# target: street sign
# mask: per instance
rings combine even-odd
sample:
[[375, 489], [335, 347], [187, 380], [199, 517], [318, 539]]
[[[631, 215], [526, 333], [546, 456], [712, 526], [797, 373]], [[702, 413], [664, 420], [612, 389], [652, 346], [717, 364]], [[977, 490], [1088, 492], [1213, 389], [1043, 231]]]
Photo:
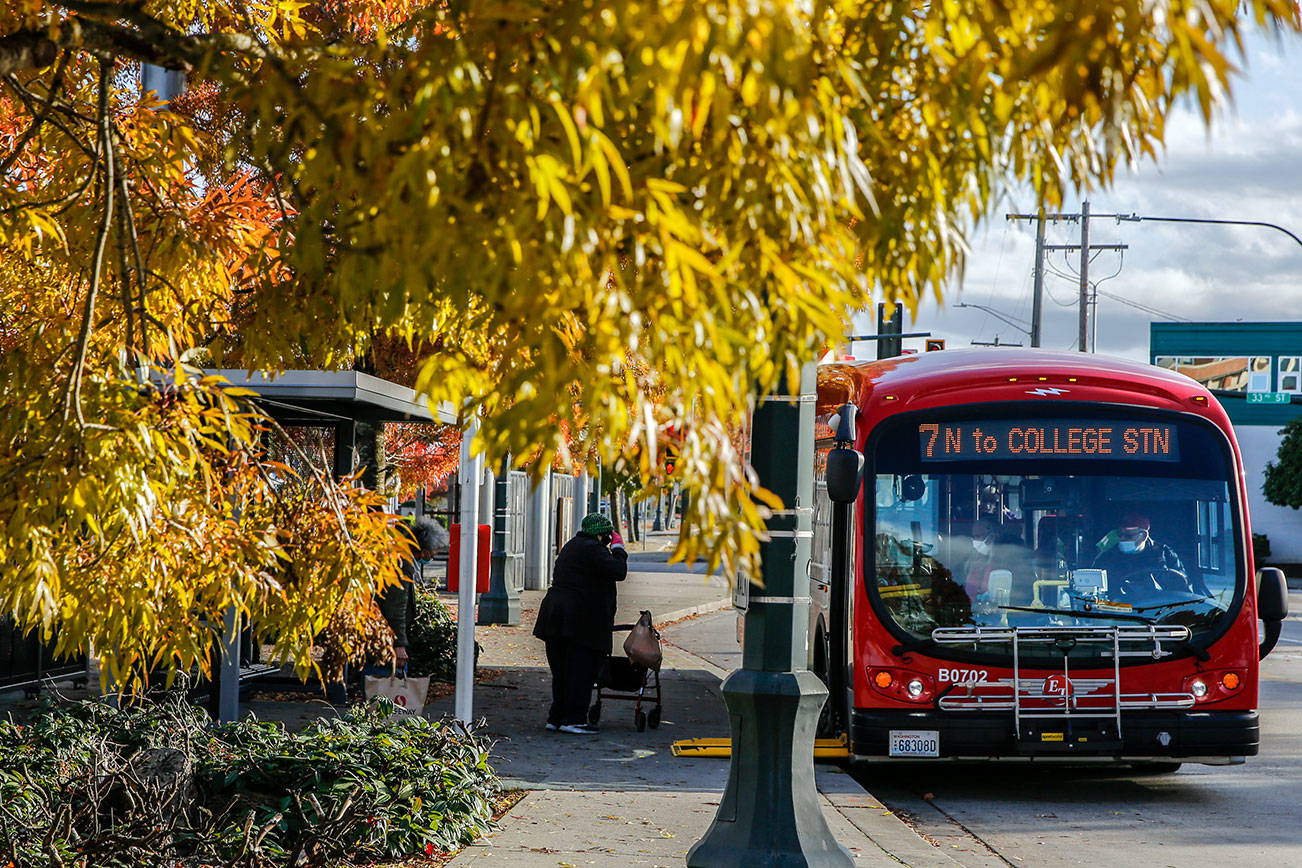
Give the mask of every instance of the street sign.
[[1282, 392], [1247, 392], [1247, 403], [1284, 404], [1291, 403], [1292, 397], [1292, 393]]

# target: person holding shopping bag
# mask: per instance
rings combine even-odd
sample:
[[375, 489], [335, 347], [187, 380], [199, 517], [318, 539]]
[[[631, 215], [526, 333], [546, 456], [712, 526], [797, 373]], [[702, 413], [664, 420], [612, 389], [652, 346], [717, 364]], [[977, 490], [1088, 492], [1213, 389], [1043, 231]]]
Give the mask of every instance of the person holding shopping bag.
[[546, 724], [547, 730], [576, 734], [593, 734], [598, 730], [586, 722], [591, 691], [601, 664], [611, 653], [616, 600], [616, 583], [625, 579], [627, 572], [627, 555], [610, 519], [598, 512], [583, 518], [579, 533], [562, 547], [556, 559], [552, 584], [541, 604], [533, 635], [545, 642], [548, 662], [552, 677], [552, 701]]

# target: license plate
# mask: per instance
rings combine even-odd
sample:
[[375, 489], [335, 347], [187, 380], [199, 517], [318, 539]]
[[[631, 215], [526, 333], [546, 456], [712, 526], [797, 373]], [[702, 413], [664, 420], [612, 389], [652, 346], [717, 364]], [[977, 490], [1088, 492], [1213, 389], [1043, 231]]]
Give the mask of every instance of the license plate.
[[889, 756], [896, 757], [939, 757], [939, 731], [906, 731], [892, 730], [889, 734]]

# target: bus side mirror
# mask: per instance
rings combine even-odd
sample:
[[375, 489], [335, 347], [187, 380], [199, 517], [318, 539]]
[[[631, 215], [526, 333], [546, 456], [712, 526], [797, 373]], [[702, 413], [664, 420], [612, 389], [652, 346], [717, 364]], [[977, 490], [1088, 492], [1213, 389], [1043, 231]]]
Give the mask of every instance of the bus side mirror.
[[1288, 594], [1286, 580], [1283, 571], [1277, 568], [1269, 567], [1258, 570], [1258, 592], [1257, 603], [1258, 619], [1269, 622], [1285, 620], [1288, 616]]
[[829, 499], [834, 503], [843, 504], [854, 503], [857, 498], [862, 478], [864, 459], [861, 453], [853, 449], [837, 447], [831, 450], [827, 455], [826, 472], [826, 482]]
[[828, 422], [834, 431], [835, 447], [828, 452], [825, 477], [829, 499], [837, 504], [852, 504], [857, 498], [862, 478], [864, 459], [861, 453], [852, 448], [856, 438], [855, 424], [858, 413], [854, 403], [845, 403]]
[[1283, 622], [1288, 617], [1288, 592], [1286, 578], [1279, 568], [1263, 568], [1258, 571], [1257, 606], [1258, 618], [1264, 622], [1263, 640], [1259, 648], [1259, 657], [1263, 659], [1270, 653], [1278, 640]]

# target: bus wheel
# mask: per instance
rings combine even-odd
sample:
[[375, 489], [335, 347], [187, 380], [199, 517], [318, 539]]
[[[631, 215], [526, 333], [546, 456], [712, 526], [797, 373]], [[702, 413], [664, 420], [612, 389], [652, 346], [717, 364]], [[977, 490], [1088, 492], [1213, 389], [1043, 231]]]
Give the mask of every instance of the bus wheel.
[[816, 738], [830, 738], [836, 736], [834, 706], [835, 698], [830, 691], [828, 665], [830, 653], [826, 636], [820, 629], [817, 635], [815, 649], [814, 673], [829, 691], [828, 695], [820, 711], [816, 734]]
[[1171, 761], [1132, 762], [1131, 767], [1135, 773], [1145, 775], [1172, 774], [1178, 771], [1181, 767], [1183, 763]]

